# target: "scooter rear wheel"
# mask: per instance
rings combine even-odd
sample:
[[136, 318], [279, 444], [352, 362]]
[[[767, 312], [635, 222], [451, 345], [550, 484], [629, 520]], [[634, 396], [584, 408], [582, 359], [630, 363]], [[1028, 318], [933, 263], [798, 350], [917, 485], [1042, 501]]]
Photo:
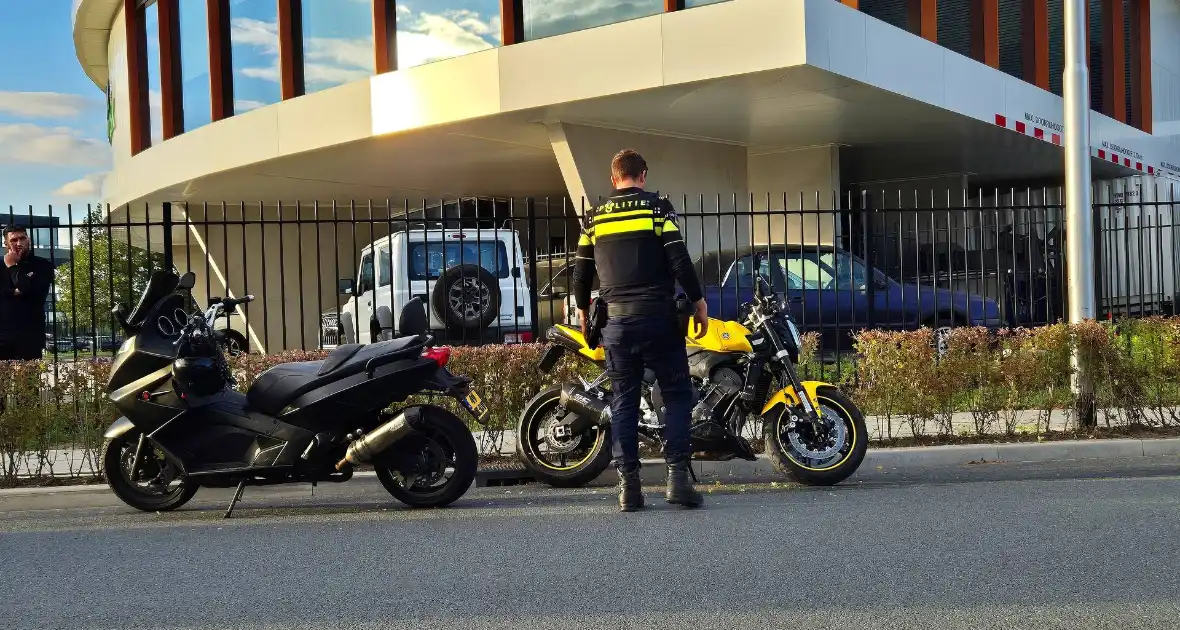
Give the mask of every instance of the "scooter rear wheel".
[[139, 467], [140, 473], [136, 482], [131, 481], [131, 468], [140, 435], [139, 430], [132, 430], [122, 435], [107, 440], [104, 444], [101, 458], [104, 477], [114, 494], [126, 504], [138, 510], [148, 512], [159, 512], [175, 510], [189, 501], [200, 487], [179, 473], [176, 466], [154, 448], [150, 442], [145, 441]]
[[[387, 491], [400, 502], [415, 508], [434, 508], [446, 506], [463, 496], [474, 482], [478, 465], [478, 448], [470, 429], [454, 414], [438, 406], [424, 405], [420, 408], [428, 424], [420, 435], [409, 436], [392, 448], [401, 450], [398, 459], [405, 462], [414, 461], [413, 470], [402, 471], [379, 465], [375, 466], [376, 475]], [[444, 479], [447, 472], [451, 472], [450, 477]]]

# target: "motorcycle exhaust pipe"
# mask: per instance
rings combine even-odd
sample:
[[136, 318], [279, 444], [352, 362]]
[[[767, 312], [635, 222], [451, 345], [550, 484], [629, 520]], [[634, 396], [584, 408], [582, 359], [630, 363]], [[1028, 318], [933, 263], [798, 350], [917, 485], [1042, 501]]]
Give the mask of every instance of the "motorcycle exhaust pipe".
[[578, 435], [595, 426], [609, 426], [612, 418], [609, 395], [603, 399], [589, 394], [580, 386], [569, 384], [563, 386], [560, 395], [560, 405], [576, 416], [567, 427], [571, 435]]
[[416, 432], [424, 426], [425, 421], [419, 408], [411, 408], [399, 414], [370, 433], [359, 438], [350, 444], [343, 459], [336, 464], [336, 470], [341, 471], [350, 465], [356, 465], [370, 462], [377, 456], [399, 441]]

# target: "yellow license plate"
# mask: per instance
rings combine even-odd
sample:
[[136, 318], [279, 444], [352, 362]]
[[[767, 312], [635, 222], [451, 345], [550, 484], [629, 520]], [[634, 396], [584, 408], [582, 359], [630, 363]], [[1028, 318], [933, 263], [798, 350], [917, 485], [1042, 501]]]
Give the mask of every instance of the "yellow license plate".
[[489, 411], [479, 396], [475, 391], [471, 391], [463, 400], [464, 405], [477, 419], [482, 421]]

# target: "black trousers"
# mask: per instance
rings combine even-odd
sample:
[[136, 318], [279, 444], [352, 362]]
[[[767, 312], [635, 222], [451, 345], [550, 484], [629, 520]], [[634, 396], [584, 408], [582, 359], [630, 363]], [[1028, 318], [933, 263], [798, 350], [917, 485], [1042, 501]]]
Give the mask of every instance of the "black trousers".
[[638, 466], [638, 423], [643, 376], [646, 368], [651, 368], [655, 373], [665, 405], [665, 458], [668, 463], [689, 459], [691, 455], [689, 431], [694, 392], [689, 378], [684, 333], [675, 317], [645, 316], [611, 317], [602, 333], [608, 373], [612, 381], [612, 453], [616, 466], [629, 469]]

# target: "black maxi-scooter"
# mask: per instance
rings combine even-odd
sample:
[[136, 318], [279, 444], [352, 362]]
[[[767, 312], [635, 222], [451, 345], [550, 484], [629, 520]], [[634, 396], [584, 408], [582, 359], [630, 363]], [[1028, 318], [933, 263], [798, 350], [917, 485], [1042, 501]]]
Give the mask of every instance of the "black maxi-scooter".
[[[112, 363], [106, 392], [123, 415], [108, 428], [101, 460], [107, 484], [122, 501], [141, 511], [168, 511], [184, 505], [200, 487], [238, 488], [225, 514], [228, 519], [246, 486], [348, 481], [358, 465], [371, 465], [388, 493], [411, 507], [442, 507], [465, 495], [476, 475], [478, 453], [473, 434], [459, 417], [437, 405], [415, 404], [390, 412], [387, 408], [416, 394], [434, 393], [453, 397], [482, 424], [489, 411], [466, 379], [448, 371], [449, 347], [433, 347], [423, 304], [411, 300], [400, 314], [400, 338], [368, 345], [352, 344], [338, 347], [325, 360], [279, 364], [260, 375], [244, 395], [233, 389], [234, 380], [212, 324], [222, 311], [253, 301], [253, 296], [213, 300], [205, 312], [186, 312], [195, 276], [163, 271], [153, 274], [135, 309], [128, 315], [121, 304], [113, 312], [127, 336]], [[175, 375], [180, 366], [215, 367], [218, 378], [200, 388]]]

